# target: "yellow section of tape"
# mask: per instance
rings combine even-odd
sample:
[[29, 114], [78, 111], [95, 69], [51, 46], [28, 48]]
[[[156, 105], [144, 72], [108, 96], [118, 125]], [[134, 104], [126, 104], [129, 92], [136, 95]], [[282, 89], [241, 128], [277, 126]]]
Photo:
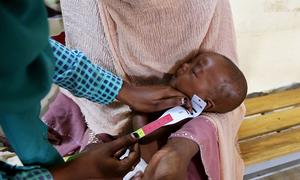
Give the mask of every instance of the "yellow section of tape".
[[134, 135], [135, 137], [138, 136], [137, 138], [139, 139], [145, 136], [145, 134], [143, 130], [142, 129], [141, 127], [140, 129], [139, 129], [135, 131], [134, 130]]

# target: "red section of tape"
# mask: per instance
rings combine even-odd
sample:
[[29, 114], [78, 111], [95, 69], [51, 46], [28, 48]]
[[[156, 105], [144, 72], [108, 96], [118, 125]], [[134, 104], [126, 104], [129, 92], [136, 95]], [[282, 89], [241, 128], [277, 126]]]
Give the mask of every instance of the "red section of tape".
[[142, 128], [146, 136], [147, 135], [151, 133], [157, 129], [172, 121], [173, 119], [171, 115], [169, 114], [166, 115], [146, 125]]

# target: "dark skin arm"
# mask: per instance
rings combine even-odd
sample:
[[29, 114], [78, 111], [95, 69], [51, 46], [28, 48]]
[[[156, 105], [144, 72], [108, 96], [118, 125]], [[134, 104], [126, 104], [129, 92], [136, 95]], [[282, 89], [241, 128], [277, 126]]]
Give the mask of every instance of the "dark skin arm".
[[[185, 119], [187, 120], [184, 120], [175, 124], [167, 126], [164, 126], [156, 130], [155, 131], [139, 140], [139, 144], [146, 144], [153, 141], [165, 139], [162, 144], [166, 144], [167, 139], [171, 133], [175, 132], [185, 124], [189, 119]], [[134, 131], [148, 124], [153, 121], [158, 119], [163, 113], [164, 112], [159, 112], [148, 114], [144, 113], [134, 112], [134, 116], [133, 114], [131, 118], [132, 126], [132, 131]]]
[[[148, 164], [154, 154], [159, 150], [162, 145], [166, 143], [167, 139], [168, 136], [166, 135], [168, 132], [166, 128], [160, 128], [151, 134], [143, 138], [138, 141], [140, 145], [141, 152], [141, 156]], [[134, 132], [136, 130], [151, 122], [149, 119], [150, 118], [149, 115], [142, 113], [137, 113], [137, 112], [131, 117], [132, 123], [132, 128]]]
[[[107, 143], [101, 144], [93, 144], [85, 151], [76, 158], [60, 166], [49, 168], [55, 180], [63, 180], [86, 179], [120, 179], [127, 173], [131, 170], [132, 166], [134, 166], [138, 163], [139, 159], [139, 149], [135, 139], [130, 135], [128, 135]], [[120, 160], [116, 157], [116, 153], [121, 149], [128, 147], [134, 145], [131, 149], [131, 151], [128, 157], [122, 160]]]
[[[162, 127], [156, 130], [150, 134], [144, 137], [138, 141], [140, 145], [141, 153], [141, 157], [147, 162], [149, 162], [154, 154], [166, 144], [167, 144], [168, 138], [172, 132], [176, 132], [183, 124], [187, 122], [187, 120], [185, 120], [181, 122], [173, 125]], [[135, 112], [135, 114], [131, 117], [132, 123], [132, 127], [133, 131], [134, 131], [144, 126], [154, 120], [155, 120], [161, 116], [162, 112], [158, 113], [154, 113], [148, 114]]]
[[184, 105], [186, 108], [191, 109], [191, 104], [189, 100], [185, 95], [169, 86], [163, 85], [141, 86], [134, 86], [124, 81], [123, 85], [117, 97], [118, 100], [130, 106], [134, 110], [141, 112], [156, 112], [162, 110], [180, 105]]

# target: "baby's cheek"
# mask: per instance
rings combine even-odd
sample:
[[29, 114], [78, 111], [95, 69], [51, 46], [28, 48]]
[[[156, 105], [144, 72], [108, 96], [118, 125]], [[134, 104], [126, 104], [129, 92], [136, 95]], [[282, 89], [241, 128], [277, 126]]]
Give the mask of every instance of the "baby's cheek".
[[190, 78], [186, 76], [180, 76], [176, 78], [175, 78], [170, 81], [171, 86], [176, 89], [188, 96], [190, 98], [194, 95], [193, 88], [193, 83], [192, 83]]
[[193, 86], [189, 83], [188, 82], [188, 81], [185, 82], [180, 84], [180, 87], [178, 88], [177, 89], [181, 92], [186, 95], [190, 98], [192, 98], [192, 96], [193, 96], [195, 92], [193, 90]]

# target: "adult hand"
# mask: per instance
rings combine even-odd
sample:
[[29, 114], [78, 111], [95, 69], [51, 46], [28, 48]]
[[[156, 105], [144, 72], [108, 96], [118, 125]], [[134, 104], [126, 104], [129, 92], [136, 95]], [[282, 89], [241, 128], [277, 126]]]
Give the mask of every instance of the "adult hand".
[[[130, 135], [125, 136], [110, 142], [102, 144], [94, 144], [90, 146], [87, 150], [81, 153], [78, 157], [63, 165], [58, 167], [50, 168], [50, 171], [55, 179], [71, 180], [76, 179], [114, 179], [121, 178], [127, 173], [139, 162], [140, 154], [138, 146], [135, 139]], [[134, 144], [128, 156], [124, 160], [119, 160], [118, 153], [119, 151], [132, 145]]]
[[144, 112], [154, 112], [181, 105], [183, 105], [191, 111], [192, 106], [190, 101], [185, 95], [169, 86], [162, 85], [142, 86], [139, 87], [130, 85], [128, 83], [124, 82], [121, 90], [118, 95], [117, 99], [123, 102], [128, 105], [133, 109], [137, 111]]

